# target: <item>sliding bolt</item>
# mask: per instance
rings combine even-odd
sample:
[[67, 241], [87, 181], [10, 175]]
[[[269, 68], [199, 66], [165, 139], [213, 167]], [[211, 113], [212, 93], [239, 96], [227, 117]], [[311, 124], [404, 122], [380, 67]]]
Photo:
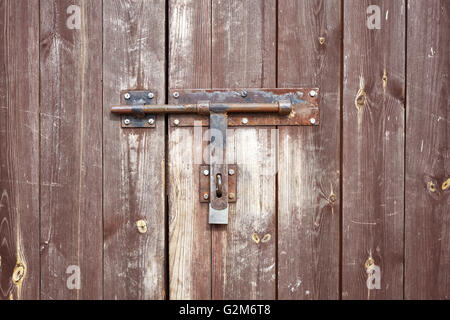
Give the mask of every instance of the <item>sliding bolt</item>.
[[125, 119], [124, 122], [125, 125], [128, 125], [132, 122], [128, 119]]
[[129, 100], [131, 97], [130, 93], [126, 93], [124, 96], [125, 100]]
[[179, 92], [174, 92], [173, 95], [174, 98], [177, 99], [178, 99], [180, 95]]
[[148, 93], [148, 98], [151, 99], [155, 98], [154, 97], [154, 94], [151, 92]]

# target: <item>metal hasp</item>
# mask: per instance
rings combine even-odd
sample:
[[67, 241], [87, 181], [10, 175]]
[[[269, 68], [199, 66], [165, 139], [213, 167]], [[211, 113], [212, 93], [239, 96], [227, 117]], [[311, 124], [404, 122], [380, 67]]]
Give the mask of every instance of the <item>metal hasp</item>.
[[[202, 191], [202, 202], [209, 202], [209, 224], [228, 224], [228, 203], [236, 200], [236, 191], [229, 195], [229, 176], [231, 171], [235, 172], [236, 166], [229, 170], [229, 166], [226, 162], [227, 136], [227, 130], [228, 126], [283, 125], [319, 125], [318, 94], [318, 88], [303, 88], [299, 89], [259, 89], [237, 90], [171, 90], [171, 101], [176, 103], [165, 105], [155, 103], [154, 95], [149, 91], [129, 92], [124, 95], [127, 106], [113, 106], [110, 112], [123, 115], [122, 124], [123, 128], [138, 127], [142, 128], [154, 126], [155, 114], [174, 114], [177, 118], [169, 122], [175, 126], [194, 126], [194, 121], [210, 127], [210, 139], [209, 143], [210, 151], [210, 165], [208, 170], [204, 168], [203, 173], [209, 172], [209, 193]], [[204, 118], [209, 115], [209, 119]]]

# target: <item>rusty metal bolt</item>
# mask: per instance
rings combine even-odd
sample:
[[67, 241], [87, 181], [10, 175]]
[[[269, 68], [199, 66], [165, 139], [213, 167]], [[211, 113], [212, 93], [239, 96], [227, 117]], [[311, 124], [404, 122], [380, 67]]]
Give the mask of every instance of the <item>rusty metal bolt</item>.
[[177, 126], [181, 123], [180, 122], [179, 119], [175, 119], [173, 122], [174, 125]]
[[130, 119], [125, 119], [124, 122], [125, 125], [129, 125], [131, 123]]
[[178, 99], [180, 95], [179, 92], [174, 92], [173, 95], [174, 98], [177, 99]]
[[149, 124], [152, 125], [156, 122], [155, 121], [153, 118], [150, 118], [148, 121]]
[[126, 100], [129, 100], [131, 97], [130, 93], [126, 93], [124, 96], [125, 101]]
[[235, 194], [233, 193], [229, 193], [229, 199], [231, 199], [231, 200], [235, 198]]
[[231, 177], [232, 176], [235, 174], [235, 171], [232, 169], [229, 169], [228, 173]]
[[310, 123], [314, 125], [316, 123], [316, 119], [315, 118], [311, 118], [310, 121]]
[[313, 98], [317, 96], [317, 92], [315, 90], [311, 90], [309, 94], [311, 98], [312, 96]]
[[209, 197], [208, 193], [204, 193], [203, 195], [203, 199], [206, 200], [210, 199], [209, 198]]
[[204, 176], [208, 176], [209, 174], [209, 170], [204, 170], [203, 172]]
[[243, 118], [242, 120], [242, 124], [245, 125], [249, 124], [248, 123], [248, 119], [247, 118]]

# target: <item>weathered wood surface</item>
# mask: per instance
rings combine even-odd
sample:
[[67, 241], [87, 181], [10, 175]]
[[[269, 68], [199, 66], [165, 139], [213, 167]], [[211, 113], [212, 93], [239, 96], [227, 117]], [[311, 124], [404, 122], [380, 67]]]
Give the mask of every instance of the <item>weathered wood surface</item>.
[[104, 173], [103, 185], [104, 191], [104, 299], [162, 299], [166, 297], [165, 281], [166, 275], [165, 264], [165, 197], [164, 193], [165, 179], [165, 127], [164, 116], [157, 117], [155, 129], [121, 129], [119, 117], [111, 115], [109, 107], [125, 102], [120, 99], [122, 90], [141, 90], [152, 89], [160, 103], [165, 101], [165, 0], [151, 1], [144, 0], [136, 1], [108, 1], [103, 3], [103, 53], [104, 57], [103, 70], [103, 139]]
[[405, 230], [405, 299], [450, 299], [450, 112], [449, 96], [450, 40], [449, 32], [450, 26], [450, 2], [445, 0], [426, 1], [408, 0], [408, 30], [407, 39], [408, 43], [407, 80], [407, 121], [406, 142], [405, 217], [406, 221]]
[[39, 97], [39, 15], [38, 2], [30, 2], [26, 0], [0, 1], [0, 63], [1, 67], [0, 78], [0, 300], [9, 299], [39, 299], [39, 276], [40, 272], [39, 255]]
[[[212, 299], [276, 299], [276, 183], [276, 159], [278, 136], [274, 127], [250, 128], [235, 128], [227, 141], [228, 164], [237, 164], [237, 202], [229, 205], [229, 224], [225, 226], [214, 226], [212, 237]], [[267, 1], [257, 0], [247, 1], [229, 0], [227, 1], [212, 1], [212, 88], [269, 88], [276, 86], [276, 0]]]
[[[168, 148], [168, 181], [169, 239], [169, 299], [211, 299], [211, 227], [208, 223], [208, 204], [200, 204], [198, 196], [199, 185], [199, 166], [202, 161], [194, 161], [199, 155], [202, 160], [202, 143], [201, 138], [194, 141], [194, 128], [169, 127]], [[169, 88], [211, 88], [211, 1], [187, 0], [169, 0]], [[172, 123], [176, 116], [168, 116], [169, 122]], [[174, 101], [172, 96], [169, 101]]]
[[[40, 2], [40, 69], [41, 81], [40, 90], [41, 120], [40, 124], [41, 142], [40, 148], [41, 210], [41, 295], [43, 299], [102, 299], [102, 294], [102, 143], [102, 98], [101, 94], [102, 76], [102, 50], [101, 41], [102, 13], [100, 2], [70, 1], [57, 1], [45, 0]], [[67, 24], [69, 18], [68, 9], [72, 4], [80, 7], [80, 29], [70, 29]], [[80, 283], [79, 290], [75, 280], [68, 280], [69, 276], [78, 274], [76, 268], [79, 268]]]
[[320, 86], [320, 105], [321, 111], [320, 127], [279, 127], [278, 216], [278, 299], [339, 299], [339, 246], [340, 188], [339, 184], [340, 116], [340, 93], [341, 1], [295, 1], [279, 1], [278, 22], [278, 87], [294, 87], [302, 85]]
[[[342, 299], [403, 299], [403, 270], [404, 186], [404, 117], [405, 65], [405, 1], [363, 1], [344, 1], [344, 19], [343, 131], [343, 222]], [[366, 11], [369, 5], [378, 5], [381, 10], [381, 29], [369, 29], [366, 25], [368, 15]], [[368, 282], [375, 285], [373, 277], [381, 276], [380, 288], [369, 289]], [[379, 273], [375, 268], [380, 267]]]

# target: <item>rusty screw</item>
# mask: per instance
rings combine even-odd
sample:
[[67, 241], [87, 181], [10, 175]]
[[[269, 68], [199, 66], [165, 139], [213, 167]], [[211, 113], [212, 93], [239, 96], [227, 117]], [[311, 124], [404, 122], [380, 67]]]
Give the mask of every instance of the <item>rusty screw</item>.
[[209, 199], [209, 195], [206, 193], [204, 193], [203, 198], [204, 200], [208, 200]]
[[247, 118], [243, 118], [242, 120], [242, 124], [245, 125], [249, 124], [248, 123], [248, 119]]
[[228, 173], [231, 177], [232, 176], [235, 174], [235, 171], [232, 169], [229, 169]]
[[209, 174], [209, 170], [204, 170], [203, 172], [204, 176], [208, 176]]
[[315, 90], [311, 90], [309, 94], [312, 98], [313, 96], [313, 98], [317, 96], [317, 92]]
[[153, 118], [150, 118], [148, 121], [149, 124], [152, 125], [156, 122], [155, 121]]
[[310, 121], [310, 123], [314, 125], [316, 123], [316, 119], [315, 118], [311, 118]]
[[231, 200], [235, 198], [235, 194], [233, 193], [229, 193], [229, 199], [231, 199]]
[[174, 98], [177, 99], [178, 99], [180, 95], [179, 92], [174, 92], [173, 95]]
[[179, 119], [175, 119], [173, 122], [174, 125], [177, 126], [181, 123], [180, 122]]
[[128, 125], [132, 122], [128, 119], [125, 119], [124, 122], [125, 125]]
[[154, 94], [151, 92], [148, 93], [148, 98], [151, 99], [155, 98], [154, 97]]
[[124, 96], [125, 100], [129, 100], [131, 97], [130, 93], [126, 93]]

